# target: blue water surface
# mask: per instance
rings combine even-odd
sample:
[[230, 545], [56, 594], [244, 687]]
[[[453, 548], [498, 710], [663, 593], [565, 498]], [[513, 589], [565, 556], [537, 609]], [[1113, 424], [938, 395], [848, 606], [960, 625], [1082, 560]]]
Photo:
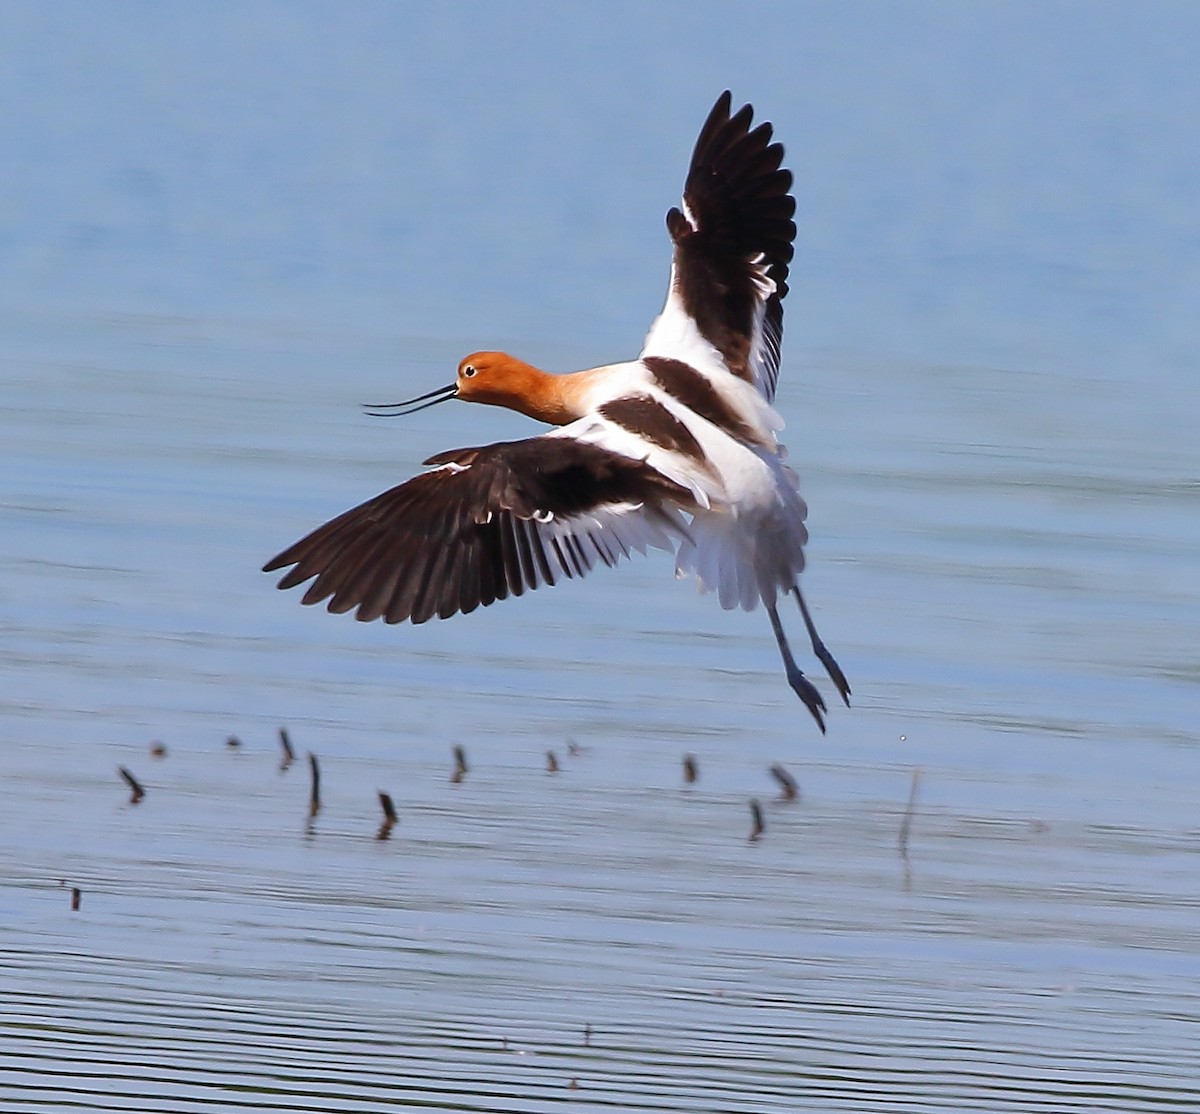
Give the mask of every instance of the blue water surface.
[[[0, 1099], [15, 1110], [656, 1110], [696, 1111], [1195, 1110], [1197, 1048], [1200, 454], [1196, 447], [1200, 277], [1199, 12], [1188, 4], [240, 4], [9, 2], [0, 12], [0, 774]], [[432, 452], [533, 432], [521, 416], [450, 404], [395, 423], [366, 417], [359, 404], [409, 397], [448, 382], [464, 353], [501, 346], [559, 372], [634, 355], [664, 297], [670, 251], [662, 216], [676, 200], [698, 124], [724, 87], [775, 124], [796, 177], [798, 231], [779, 404], [812, 513], [807, 595], [855, 690], [821, 737], [785, 684], [764, 615], [726, 612], [674, 578], [665, 553], [445, 623], [388, 629], [306, 608], [257, 570], [315, 524], [413, 473]], [[782, 802], [766, 768], [781, 761], [800, 782], [801, 801]], [[379, 789], [395, 798], [401, 823], [379, 841]], [[310, 818], [308, 751], [319, 756], [323, 807]], [[280, 770], [279, 726], [285, 724], [300, 760]], [[751, 798], [763, 802], [767, 833], [749, 842]], [[455, 744], [472, 765], [461, 785], [450, 781]], [[118, 764], [147, 787], [132, 806]], [[695, 755], [701, 779], [683, 783], [683, 755]]]

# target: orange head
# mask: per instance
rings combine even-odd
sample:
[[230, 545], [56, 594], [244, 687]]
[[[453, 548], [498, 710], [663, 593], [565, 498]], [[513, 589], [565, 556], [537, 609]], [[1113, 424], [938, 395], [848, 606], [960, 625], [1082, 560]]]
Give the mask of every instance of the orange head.
[[468, 355], [458, 364], [456, 384], [456, 397], [463, 400], [520, 409], [515, 403], [521, 400], [532, 390], [537, 391], [536, 380], [545, 374], [505, 353], [496, 351], [480, 351]]
[[481, 351], [465, 357], [458, 366], [455, 382], [406, 402], [369, 407], [372, 412], [384, 416], [409, 414], [452, 398], [504, 407], [553, 424], [563, 424], [580, 415], [567, 406], [565, 386], [570, 377], [553, 376], [503, 352]]

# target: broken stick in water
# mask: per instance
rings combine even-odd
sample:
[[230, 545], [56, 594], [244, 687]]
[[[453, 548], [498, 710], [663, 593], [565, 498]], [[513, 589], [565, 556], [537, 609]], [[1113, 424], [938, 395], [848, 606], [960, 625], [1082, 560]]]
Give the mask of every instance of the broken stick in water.
[[392, 829], [397, 822], [398, 818], [392, 799], [389, 794], [383, 791], [378, 791], [379, 801], [384, 814], [384, 818], [375, 838], [380, 841], [386, 841], [390, 836]]
[[321, 807], [320, 794], [320, 772], [317, 757], [312, 751], [308, 755], [312, 777], [310, 795], [309, 817], [310, 821], [319, 813]]
[[750, 803], [753, 825], [751, 832], [748, 838], [750, 842], [758, 841], [765, 832], [765, 826], [762, 809], [758, 799], [751, 799]]
[[280, 772], [284, 772], [292, 765], [295, 760], [295, 753], [293, 748], [286, 728], [280, 727], [278, 733], [283, 755], [280, 765]]
[[451, 778], [452, 783], [457, 784], [462, 782], [469, 770], [464, 748], [460, 745], [456, 745], [453, 749], [453, 754], [455, 762], [455, 768]]
[[914, 767], [909, 796], [906, 809], [901, 822], [898, 838], [898, 847], [901, 855], [907, 862], [909, 837], [914, 814], [921, 774], [921, 767]]
[[120, 775], [131, 789], [131, 793], [130, 804], [137, 804], [144, 798], [145, 792], [142, 786], [127, 768], [123, 766], [118, 767]]
[[800, 793], [797, 782], [787, 769], [781, 764], [776, 764], [769, 767], [769, 772], [781, 786], [781, 799], [787, 801], [795, 801], [799, 799]]

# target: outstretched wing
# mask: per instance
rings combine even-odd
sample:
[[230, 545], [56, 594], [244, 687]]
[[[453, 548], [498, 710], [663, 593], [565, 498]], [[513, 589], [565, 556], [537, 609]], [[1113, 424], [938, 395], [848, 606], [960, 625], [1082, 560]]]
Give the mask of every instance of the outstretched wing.
[[434, 616], [444, 619], [564, 578], [583, 576], [599, 562], [611, 566], [634, 549], [643, 552], [648, 545], [669, 549], [687, 530], [678, 508], [692, 506], [691, 493], [643, 462], [555, 431], [538, 437], [440, 453], [425, 462], [437, 467], [379, 495], [324, 524], [265, 564], [264, 572], [292, 566], [277, 586], [286, 590], [314, 577], [301, 602], [308, 605], [328, 599], [328, 611], [339, 613], [357, 609], [356, 619], [422, 623]]
[[795, 200], [790, 194], [792, 174], [781, 167], [783, 145], [771, 142], [773, 131], [769, 122], [750, 128], [754, 110], [747, 104], [731, 116], [731, 95], [727, 90], [717, 101], [698, 136], [685, 184], [682, 209], [671, 208], [665, 220], [675, 246], [667, 303], [648, 334], [642, 355], [677, 359], [702, 369], [717, 365], [755, 386], [767, 401], [773, 400], [778, 374], [788, 265], [793, 256]]

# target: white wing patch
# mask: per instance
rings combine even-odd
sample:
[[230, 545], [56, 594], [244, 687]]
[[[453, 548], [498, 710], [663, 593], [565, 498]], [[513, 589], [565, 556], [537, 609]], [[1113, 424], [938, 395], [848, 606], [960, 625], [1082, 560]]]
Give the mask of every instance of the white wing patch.
[[644, 342], [640, 357], [658, 356], [682, 361], [703, 372], [718, 371], [731, 375], [720, 352], [702, 333], [696, 321], [686, 310], [676, 288], [676, 268], [673, 263], [667, 298], [662, 311], [653, 322]]

